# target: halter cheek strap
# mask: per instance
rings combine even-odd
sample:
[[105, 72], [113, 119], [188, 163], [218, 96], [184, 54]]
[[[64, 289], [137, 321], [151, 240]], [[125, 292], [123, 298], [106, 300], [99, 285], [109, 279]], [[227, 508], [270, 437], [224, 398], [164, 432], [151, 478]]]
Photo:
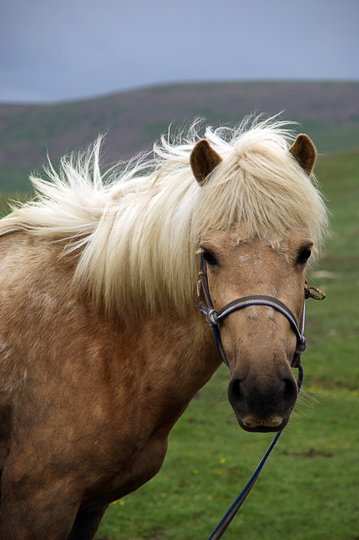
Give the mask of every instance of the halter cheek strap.
[[199, 305], [200, 312], [205, 316], [212, 329], [214, 339], [217, 350], [223, 362], [228, 366], [226, 355], [221, 342], [219, 326], [219, 322], [227, 316], [235, 311], [254, 305], [262, 305], [271, 307], [284, 315], [291, 325], [297, 339], [297, 345], [291, 363], [292, 367], [300, 367], [300, 357], [306, 346], [306, 340], [303, 335], [305, 320], [305, 304], [303, 299], [303, 309], [299, 324], [291, 311], [285, 304], [273, 297], [264, 295], [253, 295], [240, 298], [228, 303], [217, 312], [214, 308], [210, 297], [206, 271], [206, 264], [201, 253], [200, 262], [200, 281], [199, 283], [203, 290], [207, 305], [201, 301]]

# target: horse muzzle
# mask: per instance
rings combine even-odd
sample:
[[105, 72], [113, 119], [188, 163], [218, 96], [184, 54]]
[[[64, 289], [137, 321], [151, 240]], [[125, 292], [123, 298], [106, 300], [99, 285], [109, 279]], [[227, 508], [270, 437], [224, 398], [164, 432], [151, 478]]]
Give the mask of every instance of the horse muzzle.
[[239, 418], [237, 414], [236, 416], [238, 423], [243, 430], [250, 432], [256, 432], [260, 433], [275, 432], [282, 431], [287, 424], [289, 420], [289, 414], [287, 418], [282, 418], [278, 416], [273, 417], [268, 419], [257, 419], [256, 417], [249, 415], [243, 419]]
[[239, 424], [244, 430], [252, 432], [272, 432], [281, 431], [287, 424], [298, 395], [297, 383], [291, 373], [285, 378], [272, 381], [266, 385], [259, 385], [249, 379], [241, 379], [233, 373], [228, 386], [228, 398], [237, 418]]

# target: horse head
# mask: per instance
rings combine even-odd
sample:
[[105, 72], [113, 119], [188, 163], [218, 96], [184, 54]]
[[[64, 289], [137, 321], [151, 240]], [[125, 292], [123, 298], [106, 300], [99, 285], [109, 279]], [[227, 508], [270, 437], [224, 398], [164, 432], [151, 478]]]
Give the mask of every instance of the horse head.
[[[241, 427], [248, 431], [266, 432], [282, 430], [287, 424], [298, 395], [297, 383], [292, 372], [292, 365], [298, 349], [298, 328], [303, 313], [307, 263], [314, 249], [309, 227], [302, 223], [295, 230], [289, 226], [284, 232], [275, 234], [275, 225], [266, 231], [259, 225], [250, 229], [238, 219], [229, 227], [206, 229], [200, 239], [200, 250], [206, 277], [207, 296], [215, 314], [222, 311], [223, 307], [245, 297], [270, 298], [284, 306], [282, 311], [263, 302], [258, 304], [249, 302], [244, 308], [234, 310], [226, 317], [217, 321], [223, 358], [229, 367], [230, 375], [228, 387], [228, 397]], [[207, 141], [201, 140], [194, 148], [191, 155], [191, 164], [194, 175], [201, 186], [209, 186], [215, 170], [218, 176], [228, 174], [229, 167]], [[310, 177], [316, 157], [315, 147], [307, 136], [299, 135], [294, 143], [287, 151], [288, 162], [299, 168], [298, 173]], [[265, 212], [265, 206], [260, 201], [263, 193], [258, 193], [258, 204], [257, 213]], [[267, 192], [264, 198], [271, 197], [276, 207], [275, 192]], [[236, 182], [246, 182], [245, 175]], [[243, 206], [241, 213], [251, 211]], [[292, 315], [295, 320], [290, 324]]]

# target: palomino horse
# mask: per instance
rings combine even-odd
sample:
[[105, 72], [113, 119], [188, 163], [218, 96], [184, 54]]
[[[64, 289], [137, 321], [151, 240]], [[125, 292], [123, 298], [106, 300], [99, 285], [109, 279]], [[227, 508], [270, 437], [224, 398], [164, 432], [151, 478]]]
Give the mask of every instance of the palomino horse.
[[[198, 310], [197, 290], [199, 251], [204, 255], [210, 297], [216, 310], [233, 300], [248, 295], [270, 295], [287, 306], [298, 323], [302, 313], [307, 259], [319, 247], [327, 222], [325, 206], [311, 178], [316, 152], [308, 136], [300, 135], [294, 140], [284, 123], [271, 119], [233, 129], [208, 130], [200, 141], [195, 128], [174, 143], [164, 139], [154, 147], [154, 158], [138, 160], [101, 178], [99, 165], [100, 141], [85, 154], [63, 158], [59, 174], [49, 164], [48, 180], [32, 178], [38, 197], [17, 207], [0, 223], [0, 452], [1, 488], [0, 538], [4, 540], [83, 540], [92, 539], [108, 504], [139, 488], [159, 471], [165, 456], [169, 432], [196, 393], [210, 378], [221, 363], [205, 318]], [[290, 366], [298, 341], [289, 320], [277, 310], [265, 305], [250, 306], [233, 313], [218, 324], [230, 374], [228, 395], [240, 425], [248, 431], [278, 431], [285, 427], [297, 397], [297, 386]]]

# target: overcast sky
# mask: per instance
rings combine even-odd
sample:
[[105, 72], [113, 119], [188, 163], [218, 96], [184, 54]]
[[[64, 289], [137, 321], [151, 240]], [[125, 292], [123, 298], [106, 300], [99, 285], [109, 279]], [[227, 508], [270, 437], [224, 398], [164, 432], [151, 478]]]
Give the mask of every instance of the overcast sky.
[[0, 102], [50, 102], [91, 97], [136, 87], [172, 82], [183, 82], [211, 80], [325, 79], [359, 80], [359, 0], [70, 0], [0, 0]]

